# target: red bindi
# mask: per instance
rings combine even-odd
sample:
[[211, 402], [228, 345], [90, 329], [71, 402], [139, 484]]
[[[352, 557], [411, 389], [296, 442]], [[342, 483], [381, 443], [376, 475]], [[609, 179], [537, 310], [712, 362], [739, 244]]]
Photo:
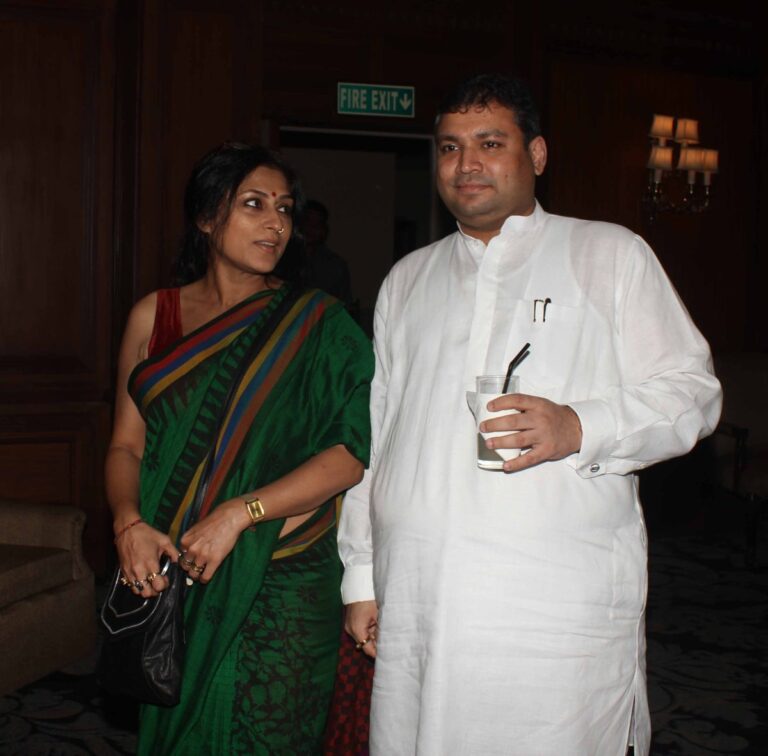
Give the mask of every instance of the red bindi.
[[276, 197], [276, 193], [275, 192], [271, 192], [271, 195], [273, 198]]

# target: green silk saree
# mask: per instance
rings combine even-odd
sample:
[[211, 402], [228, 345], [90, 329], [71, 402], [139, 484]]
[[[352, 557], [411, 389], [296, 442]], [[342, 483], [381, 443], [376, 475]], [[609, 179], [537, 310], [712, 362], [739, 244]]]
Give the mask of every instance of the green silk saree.
[[[146, 423], [146, 443], [140, 475], [141, 517], [176, 540], [191, 524], [185, 521], [207, 453], [214, 448], [214, 470], [204, 495], [200, 519], [219, 503], [276, 480], [319, 452], [340, 443], [367, 465], [370, 436], [368, 397], [374, 362], [369, 342], [338, 301], [315, 289], [302, 294], [256, 356], [247, 357], [248, 349], [271, 312], [286, 295], [287, 287], [253, 296], [138, 365], [129, 379], [129, 390]], [[335, 526], [338, 502], [332, 499], [295, 530], [280, 539], [284, 520], [267, 521], [245, 531], [210, 583], [189, 588], [185, 601], [186, 654], [181, 702], [174, 708], [142, 707], [138, 754], [293, 754], [318, 752], [331, 693], [341, 621], [340, 582], [341, 568], [336, 551]], [[222, 426], [216, 433], [220, 406], [242, 361], [248, 362]]]

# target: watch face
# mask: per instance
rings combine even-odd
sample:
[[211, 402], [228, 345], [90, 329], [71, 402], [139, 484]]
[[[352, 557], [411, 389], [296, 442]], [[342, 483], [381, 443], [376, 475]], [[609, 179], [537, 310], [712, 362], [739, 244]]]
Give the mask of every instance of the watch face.
[[254, 524], [265, 516], [265, 512], [262, 504], [260, 500], [258, 498], [251, 500], [246, 500], [245, 503], [247, 510], [251, 519]]

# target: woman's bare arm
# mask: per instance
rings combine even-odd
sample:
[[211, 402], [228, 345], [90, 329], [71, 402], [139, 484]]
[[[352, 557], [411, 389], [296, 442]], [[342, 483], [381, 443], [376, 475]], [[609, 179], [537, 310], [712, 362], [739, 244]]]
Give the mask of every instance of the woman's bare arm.
[[[141, 524], [124, 531], [125, 527], [140, 518], [139, 493], [139, 472], [145, 444], [145, 424], [127, 390], [128, 379], [135, 366], [147, 356], [147, 349], [153, 328], [157, 294], [151, 294], [135, 305], [130, 314], [123, 339], [119, 356], [113, 432], [106, 458], [105, 471], [107, 499], [113, 514], [113, 528], [116, 535], [122, 531], [116, 545], [122, 573], [130, 580], [145, 581], [146, 576], [158, 570], [160, 556], [166, 552], [175, 559], [177, 552], [168, 536], [145, 524]], [[163, 578], [159, 578], [150, 586], [145, 584], [144, 595], [153, 595], [167, 585]]]
[[364, 466], [342, 445], [336, 445], [319, 453], [283, 477], [254, 491], [244, 492], [241, 496], [222, 503], [206, 517], [191, 527], [180, 540], [188, 559], [200, 566], [207, 565], [200, 582], [207, 582], [212, 578], [216, 570], [232, 549], [241, 533], [253, 524], [244, 503], [246, 499], [259, 498], [265, 510], [264, 520], [278, 519], [302, 514], [313, 510], [333, 496], [351, 487], [361, 480]]

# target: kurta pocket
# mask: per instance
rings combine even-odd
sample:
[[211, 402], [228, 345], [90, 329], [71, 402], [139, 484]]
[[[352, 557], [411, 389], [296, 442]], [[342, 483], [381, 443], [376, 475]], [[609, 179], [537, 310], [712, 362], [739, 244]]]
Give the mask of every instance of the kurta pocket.
[[506, 353], [513, 356], [524, 342], [531, 342], [530, 354], [517, 370], [521, 381], [521, 392], [543, 397], [557, 402], [562, 401], [564, 392], [573, 379], [575, 372], [590, 368], [589, 343], [592, 337], [584, 326], [584, 308], [580, 306], [571, 306], [544, 300], [517, 300], [514, 306], [515, 322], [507, 341]]
[[635, 622], [644, 611], [647, 588], [647, 556], [644, 523], [641, 520], [616, 530], [613, 540], [613, 609], [616, 619], [627, 619]]

